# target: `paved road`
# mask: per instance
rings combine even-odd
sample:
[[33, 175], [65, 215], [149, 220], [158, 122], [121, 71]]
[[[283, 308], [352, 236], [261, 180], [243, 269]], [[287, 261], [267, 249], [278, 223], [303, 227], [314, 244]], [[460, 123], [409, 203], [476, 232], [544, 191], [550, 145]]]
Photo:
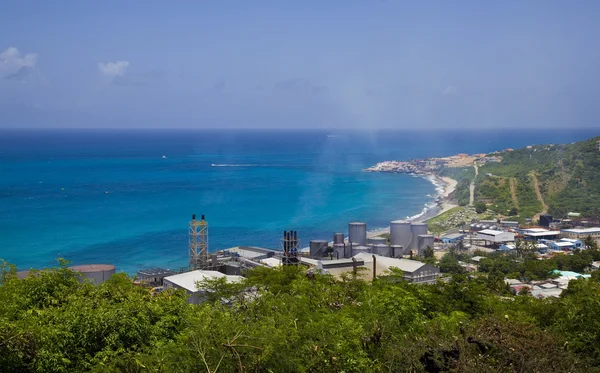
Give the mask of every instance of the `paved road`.
[[475, 171], [475, 177], [473, 180], [470, 185], [470, 199], [469, 206], [473, 206], [474, 204], [474, 198], [475, 184], [475, 180], [478, 174], [478, 166], [476, 165], [474, 165]]

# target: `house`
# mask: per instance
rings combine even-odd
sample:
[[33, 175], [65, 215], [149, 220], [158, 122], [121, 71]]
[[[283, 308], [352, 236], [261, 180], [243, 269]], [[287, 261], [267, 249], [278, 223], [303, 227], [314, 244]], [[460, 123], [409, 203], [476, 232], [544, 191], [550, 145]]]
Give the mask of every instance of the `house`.
[[234, 275], [226, 275], [218, 271], [198, 270], [191, 271], [163, 278], [163, 285], [165, 289], [185, 289], [188, 295], [187, 302], [193, 304], [200, 304], [205, 300], [206, 290], [199, 286], [201, 282], [208, 280], [212, 280], [220, 278], [225, 278], [228, 283], [233, 283], [242, 281], [243, 277]]

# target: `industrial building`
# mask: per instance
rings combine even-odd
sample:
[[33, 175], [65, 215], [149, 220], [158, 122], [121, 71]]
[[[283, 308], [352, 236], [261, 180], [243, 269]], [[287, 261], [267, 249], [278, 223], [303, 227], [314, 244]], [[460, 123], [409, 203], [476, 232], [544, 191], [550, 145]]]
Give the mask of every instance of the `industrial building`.
[[461, 241], [465, 238], [465, 235], [460, 233], [452, 233], [454, 234], [449, 234], [440, 238], [441, 241], [446, 244], [455, 244]]
[[560, 235], [560, 231], [553, 231], [543, 228], [532, 228], [523, 228], [518, 231], [523, 235], [525, 240], [537, 241], [541, 239], [548, 240], [553, 240], [558, 239]]
[[401, 269], [403, 279], [409, 282], [417, 284], [428, 284], [435, 283], [440, 274], [439, 268], [428, 264], [413, 260], [386, 257], [369, 253], [360, 253], [350, 259], [327, 261], [322, 261], [306, 258], [302, 258], [302, 262], [310, 265], [320, 272], [337, 277], [341, 277], [345, 273], [356, 271], [364, 280], [370, 280], [383, 275], [388, 275], [393, 268]]
[[600, 244], [600, 227], [594, 227], [592, 228], [584, 228], [562, 229], [560, 232], [560, 237], [564, 238], [577, 239], [584, 241], [590, 235], [596, 242]]
[[488, 229], [486, 230], [482, 230], [477, 233], [477, 238], [493, 244], [497, 244], [509, 242], [514, 242], [515, 234], [510, 232], [506, 232], [495, 230]]
[[163, 278], [164, 289], [185, 289], [188, 295], [187, 302], [191, 304], [201, 304], [205, 299], [205, 290], [198, 286], [200, 282], [207, 280], [212, 280], [225, 277], [227, 282], [232, 283], [241, 281], [243, 277], [235, 275], [226, 275], [218, 271], [200, 270], [191, 271]]

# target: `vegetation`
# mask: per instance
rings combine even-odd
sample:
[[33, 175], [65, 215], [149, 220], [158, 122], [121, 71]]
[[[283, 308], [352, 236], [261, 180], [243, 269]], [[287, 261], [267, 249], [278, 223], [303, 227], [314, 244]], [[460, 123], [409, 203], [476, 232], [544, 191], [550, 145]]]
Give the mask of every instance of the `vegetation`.
[[[479, 168], [479, 174], [476, 180], [476, 200], [490, 202], [490, 208], [503, 215], [512, 215], [517, 210], [521, 219], [530, 218], [544, 211], [544, 205], [538, 198], [535, 188], [537, 179], [540, 194], [550, 213], [557, 217], [565, 217], [568, 211], [581, 212], [583, 217], [600, 218], [600, 152], [597, 142], [600, 136], [586, 141], [565, 145], [538, 145], [499, 154], [502, 158], [502, 162], [485, 164]], [[468, 184], [458, 184], [457, 194], [468, 193]], [[510, 184], [511, 178], [515, 186], [514, 199]]]
[[456, 168], [450, 167], [443, 167], [440, 172], [440, 176], [447, 177], [457, 180], [457, 185], [454, 194], [454, 198], [460, 206], [467, 206], [470, 201], [470, 195], [469, 186], [471, 182], [475, 179], [475, 171], [473, 167], [460, 167]]
[[[301, 268], [253, 269], [242, 284], [228, 284], [221, 280], [206, 282], [208, 301], [198, 306], [187, 304], [183, 293], [167, 291], [153, 296], [145, 289], [134, 286], [125, 275], [117, 275], [102, 285], [81, 284], [64, 263], [54, 269], [40, 272], [23, 280], [16, 279], [13, 267], [3, 266], [0, 290], [0, 366], [3, 372], [384, 372], [600, 372], [600, 318], [596, 312], [600, 302], [600, 284], [594, 279], [572, 281], [561, 299], [541, 300], [526, 296], [508, 296], [502, 274], [522, 269], [503, 266], [500, 256], [480, 265], [491, 267], [486, 276], [469, 278], [457, 273], [447, 281], [428, 286], [412, 285], [402, 281], [399, 272], [393, 271], [369, 284], [349, 275], [337, 280], [328, 275], [306, 274]], [[463, 254], [454, 250], [449, 265]]]

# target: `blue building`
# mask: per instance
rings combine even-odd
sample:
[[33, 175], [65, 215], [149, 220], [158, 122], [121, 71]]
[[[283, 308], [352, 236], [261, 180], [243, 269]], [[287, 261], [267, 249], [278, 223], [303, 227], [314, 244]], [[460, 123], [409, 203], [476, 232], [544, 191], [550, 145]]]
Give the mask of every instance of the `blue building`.
[[461, 241], [465, 238], [465, 234], [455, 233], [454, 234], [450, 234], [443, 237], [441, 239], [442, 242], [448, 244], [455, 244]]

